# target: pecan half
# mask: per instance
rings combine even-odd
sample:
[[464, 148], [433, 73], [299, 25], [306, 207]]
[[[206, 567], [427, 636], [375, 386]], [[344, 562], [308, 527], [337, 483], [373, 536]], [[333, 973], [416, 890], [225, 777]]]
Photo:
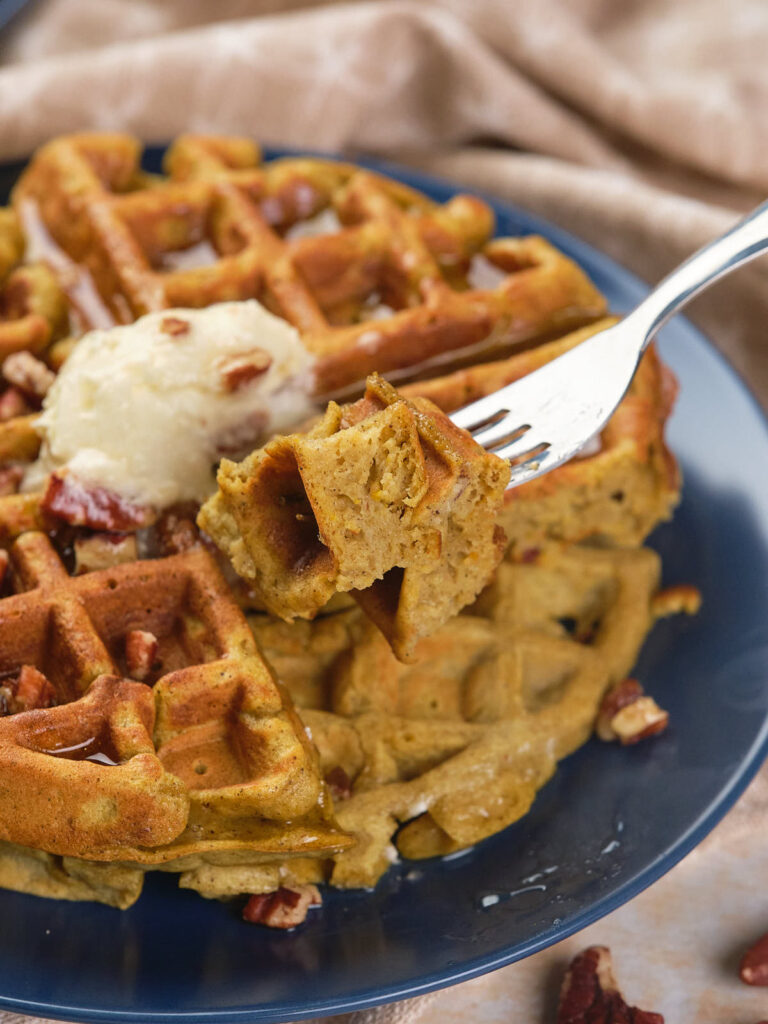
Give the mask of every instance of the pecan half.
[[55, 379], [55, 374], [40, 360], [27, 351], [20, 351], [8, 355], [2, 364], [2, 374], [6, 381], [27, 397], [39, 400], [44, 397]]
[[603, 698], [597, 717], [595, 728], [599, 738], [605, 741], [619, 740], [623, 745], [632, 744], [663, 731], [668, 726], [669, 716], [652, 698], [645, 695], [642, 685], [635, 679], [628, 678], [612, 686]]
[[350, 778], [342, 766], [335, 766], [326, 774], [325, 779], [334, 801], [339, 801], [347, 799], [352, 795], [352, 784]]
[[272, 356], [264, 350], [257, 349], [241, 356], [234, 356], [221, 364], [221, 376], [225, 391], [234, 392], [267, 372], [272, 364]]
[[176, 509], [170, 509], [161, 514], [156, 523], [154, 531], [159, 553], [163, 555], [176, 554], [187, 550], [199, 543], [200, 537], [195, 521], [196, 509], [181, 506]]
[[158, 639], [152, 632], [141, 630], [132, 630], [127, 632], [125, 639], [125, 656], [127, 672], [130, 677], [139, 681], [144, 681], [150, 674], [155, 664], [158, 648]]
[[13, 701], [12, 710], [17, 711], [24, 711], [52, 706], [55, 702], [56, 696], [54, 688], [45, 675], [33, 666], [23, 665], [13, 690]]
[[0, 422], [4, 422], [25, 415], [32, 410], [21, 391], [12, 386], [7, 388], [0, 397]]
[[541, 552], [539, 547], [530, 547], [525, 549], [520, 553], [519, 560], [522, 564], [535, 564], [538, 560]]
[[69, 472], [51, 474], [41, 506], [45, 512], [72, 525], [87, 526], [96, 530], [130, 532], [150, 524], [154, 518], [154, 511], [149, 507], [136, 504], [105, 488], [87, 485]]
[[740, 963], [739, 974], [741, 980], [747, 984], [755, 986], [768, 986], [768, 934], [761, 937], [744, 955]]
[[242, 916], [245, 921], [262, 924], [268, 927], [282, 929], [292, 929], [305, 922], [310, 907], [321, 905], [322, 899], [317, 887], [313, 885], [301, 885], [291, 889], [281, 887], [274, 892], [251, 896], [242, 912]]
[[663, 1015], [628, 1006], [619, 991], [613, 969], [610, 949], [602, 946], [594, 946], [584, 950], [573, 959], [566, 973], [561, 990], [556, 1024], [664, 1024]]
[[0, 469], [0, 496], [5, 496], [17, 493], [19, 486], [24, 475], [24, 469], [20, 466], [7, 466]]
[[138, 556], [137, 540], [134, 534], [103, 532], [87, 536], [77, 537], [74, 542], [75, 569], [73, 574], [78, 575], [137, 560]]
[[691, 615], [697, 614], [701, 606], [701, 593], [696, 587], [686, 584], [681, 584], [666, 588], [658, 592], [652, 599], [651, 608], [652, 615], [656, 618], [661, 618], [680, 613]]
[[189, 333], [191, 329], [189, 321], [173, 316], [165, 316], [160, 323], [160, 330], [165, 333], [171, 336], [181, 336]]

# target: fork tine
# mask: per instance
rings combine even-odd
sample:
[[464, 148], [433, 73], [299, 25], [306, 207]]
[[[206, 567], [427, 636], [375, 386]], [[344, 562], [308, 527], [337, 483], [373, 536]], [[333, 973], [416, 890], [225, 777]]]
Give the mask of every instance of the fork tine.
[[491, 415], [486, 416], [469, 426], [462, 428], [468, 430], [469, 433], [474, 435], [483, 429], [494, 425], [510, 413], [510, 410], [503, 408], [499, 408]]
[[499, 421], [500, 416], [507, 416], [510, 412], [509, 408], [500, 403], [500, 396], [498, 392], [483, 397], [451, 413], [450, 418], [456, 425], [473, 433]]
[[475, 434], [474, 439], [478, 444], [488, 450], [492, 450], [502, 444], [511, 442], [521, 437], [531, 429], [531, 425], [521, 420], [518, 414], [509, 414], [497, 422]]
[[495, 455], [508, 461], [521, 459], [528, 455], [533, 456], [551, 449], [551, 442], [540, 431], [533, 428], [525, 434], [496, 450]]

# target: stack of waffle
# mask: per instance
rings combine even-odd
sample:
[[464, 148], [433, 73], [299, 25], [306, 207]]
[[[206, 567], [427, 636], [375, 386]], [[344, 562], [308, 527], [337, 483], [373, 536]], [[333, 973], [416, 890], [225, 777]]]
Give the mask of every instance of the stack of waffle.
[[0, 885], [44, 895], [130, 905], [148, 868], [170, 870], [206, 897], [268, 892], [281, 885], [328, 880], [338, 886], [372, 885], [397, 851], [410, 858], [444, 853], [472, 844], [522, 816], [560, 758], [589, 737], [604, 691], [627, 675], [652, 620], [659, 565], [641, 541], [676, 504], [680, 481], [662, 434], [675, 389], [653, 350], [646, 354], [629, 393], [591, 451], [544, 478], [509, 492], [502, 520], [510, 547], [493, 583], [470, 610], [415, 647], [412, 663], [402, 665], [361, 611], [333, 603], [312, 622], [279, 623], [248, 604], [247, 591], [226, 582], [194, 525], [194, 510], [168, 510], [147, 536], [67, 524], [37, 493], [17, 493], [25, 468], [38, 454], [35, 416], [50, 382], [86, 329], [131, 322], [149, 311], [253, 298], [294, 325], [316, 360], [316, 398], [355, 396], [368, 373], [383, 372], [410, 398], [425, 397], [447, 412], [530, 372], [606, 324], [604, 299], [575, 264], [541, 238], [493, 238], [493, 212], [479, 199], [461, 195], [441, 205], [395, 181], [351, 165], [304, 157], [265, 162], [249, 139], [182, 136], [166, 152], [164, 177], [142, 171], [138, 142], [123, 135], [81, 135], [54, 140], [36, 154], [0, 216], [0, 568]]

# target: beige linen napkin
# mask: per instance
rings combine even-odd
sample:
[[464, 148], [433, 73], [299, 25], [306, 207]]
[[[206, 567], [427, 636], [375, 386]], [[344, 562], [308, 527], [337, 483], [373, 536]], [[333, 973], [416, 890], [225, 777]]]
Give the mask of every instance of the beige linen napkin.
[[[252, 134], [262, 141], [393, 156], [525, 206], [576, 232], [652, 282], [768, 193], [768, 4], [763, 0], [367, 0], [343, 4], [264, 0], [38, 0], [0, 38], [0, 159], [23, 156], [53, 134], [85, 128], [126, 130], [158, 142], [186, 130]], [[739, 985], [732, 962], [740, 944], [768, 926], [768, 901], [759, 896], [768, 858], [754, 838], [768, 821], [768, 776], [764, 773], [712, 837], [659, 884], [586, 933], [522, 963], [435, 997], [340, 1019], [353, 1024], [418, 1020], [423, 1024], [463, 1021], [551, 1021], [553, 981], [567, 956], [591, 940], [614, 945], [629, 997], [673, 1020], [741, 1024], [767, 1016], [765, 996]], [[764, 326], [768, 312], [768, 266], [759, 262], [716, 286], [691, 307], [691, 314], [739, 369], [768, 408], [768, 366]], [[714, 923], [703, 936], [697, 915]]]

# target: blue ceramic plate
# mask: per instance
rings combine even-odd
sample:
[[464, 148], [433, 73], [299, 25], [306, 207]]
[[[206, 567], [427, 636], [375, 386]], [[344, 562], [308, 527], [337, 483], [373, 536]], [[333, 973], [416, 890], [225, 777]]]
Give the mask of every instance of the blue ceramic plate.
[[4, 28], [23, 8], [27, 6], [29, 0], [0, 0], [0, 30]]
[[[636, 674], [671, 714], [671, 727], [661, 738], [628, 750], [593, 742], [565, 761], [524, 819], [461, 857], [395, 866], [373, 893], [327, 893], [324, 907], [296, 934], [277, 934], [241, 923], [237, 909], [177, 889], [171, 876], [151, 875], [139, 904], [123, 913], [102, 906], [56, 902], [0, 891], [0, 1008], [75, 1021], [273, 1022], [351, 1010], [406, 997], [465, 980], [527, 956], [590, 924], [651, 884], [694, 847], [728, 810], [761, 764], [768, 746], [768, 473], [754, 469], [768, 466], [768, 429], [745, 385], [693, 327], [678, 317], [664, 330], [661, 349], [681, 381], [681, 396], [668, 433], [685, 473], [684, 497], [673, 523], [658, 529], [652, 544], [662, 553], [667, 582], [691, 582], [701, 589], [705, 601], [700, 616], [661, 621], [644, 647]], [[521, 210], [494, 202], [500, 234], [540, 232], [579, 262], [608, 297], [614, 310], [624, 311], [642, 297], [647, 288], [600, 252]], [[453, 186], [388, 166], [385, 170], [443, 202], [455, 192]], [[502, 897], [485, 908], [484, 896]]]

